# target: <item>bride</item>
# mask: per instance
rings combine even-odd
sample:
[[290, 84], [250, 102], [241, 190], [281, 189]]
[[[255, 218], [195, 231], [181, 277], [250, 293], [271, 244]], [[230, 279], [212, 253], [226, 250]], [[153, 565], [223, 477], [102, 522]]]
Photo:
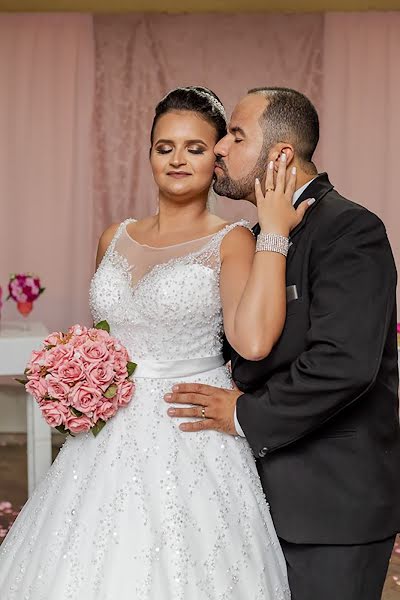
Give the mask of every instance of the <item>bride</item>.
[[[285, 563], [258, 477], [253, 455], [245, 439], [210, 431], [194, 434], [182, 433], [178, 423], [168, 417], [164, 396], [176, 382], [191, 381], [232, 389], [232, 381], [221, 354], [223, 325], [229, 342], [244, 358], [260, 360], [278, 339], [285, 319], [285, 257], [278, 252], [264, 251], [263, 277], [253, 270], [255, 240], [245, 221], [229, 224], [207, 211], [207, 196], [213, 177], [215, 143], [227, 133], [224, 108], [216, 96], [204, 87], [174, 89], [157, 106], [151, 136], [150, 162], [159, 191], [159, 214], [140, 221], [129, 219], [106, 230], [99, 242], [97, 268], [91, 284], [90, 299], [94, 321], [108, 320], [112, 334], [121, 340], [138, 366], [135, 375], [136, 391], [130, 404], [120, 410], [95, 439], [90, 433], [68, 438], [49, 471], [27, 502], [3, 544], [0, 556], [0, 598], [7, 600], [289, 600]], [[288, 174], [283, 160], [277, 178], [286, 182], [286, 193], [273, 192], [273, 203], [262, 196], [260, 184], [256, 183], [260, 221], [289, 230], [300, 221], [306, 207], [294, 210], [290, 202], [295, 188], [295, 173]]]

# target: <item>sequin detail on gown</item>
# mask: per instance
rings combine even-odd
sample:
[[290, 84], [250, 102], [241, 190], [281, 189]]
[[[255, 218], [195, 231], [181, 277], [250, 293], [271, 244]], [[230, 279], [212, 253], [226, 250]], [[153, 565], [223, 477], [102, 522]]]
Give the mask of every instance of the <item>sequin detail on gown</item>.
[[[166, 416], [167, 405], [162, 398], [178, 379], [138, 378], [135, 396], [129, 406], [120, 410], [95, 439], [90, 433], [67, 439], [51, 468], [24, 507], [3, 544], [0, 553], [0, 596], [2, 600], [290, 600], [285, 563], [261, 487], [252, 453], [245, 439], [215, 432], [185, 433], [179, 430], [179, 421]], [[124, 343], [135, 361], [185, 360], [216, 356], [221, 353], [222, 315], [219, 291], [220, 247], [223, 238], [236, 226], [247, 226], [244, 222], [229, 225], [213, 236], [161, 249], [140, 245], [128, 235], [127, 227], [134, 220], [128, 220], [120, 225], [91, 283], [90, 300], [94, 321], [107, 319], [111, 326], [111, 332]], [[226, 367], [220, 367], [179, 381], [194, 381], [231, 389], [232, 383]]]

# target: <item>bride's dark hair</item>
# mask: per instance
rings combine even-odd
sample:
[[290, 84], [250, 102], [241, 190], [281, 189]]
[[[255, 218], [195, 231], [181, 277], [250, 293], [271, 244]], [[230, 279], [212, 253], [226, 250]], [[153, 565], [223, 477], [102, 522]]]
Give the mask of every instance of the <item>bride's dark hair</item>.
[[153, 145], [154, 137], [154, 131], [158, 121], [161, 116], [171, 111], [194, 111], [216, 128], [218, 142], [227, 132], [226, 120], [224, 108], [220, 100], [216, 94], [207, 88], [199, 87], [187, 87], [177, 88], [168, 93], [157, 105], [155, 110], [155, 114], [151, 130], [151, 145]]

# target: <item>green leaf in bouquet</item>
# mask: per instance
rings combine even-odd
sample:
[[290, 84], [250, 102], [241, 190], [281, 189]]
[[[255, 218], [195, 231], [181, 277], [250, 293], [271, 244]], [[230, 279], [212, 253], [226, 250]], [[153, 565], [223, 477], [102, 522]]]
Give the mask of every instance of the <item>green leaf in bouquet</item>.
[[95, 438], [100, 432], [106, 424], [105, 420], [99, 419], [96, 423], [91, 429], [92, 434], [93, 434]]
[[83, 413], [75, 408], [71, 406], [70, 409], [70, 411], [75, 415], [73, 416], [79, 417], [83, 415]]
[[14, 380], [20, 383], [25, 386], [28, 383], [28, 379], [26, 378], [27, 379], [14, 378]]
[[96, 324], [95, 327], [97, 329], [104, 330], [110, 333], [110, 327], [107, 321], [105, 320], [103, 320]]
[[128, 361], [127, 365], [128, 377], [130, 377], [134, 372], [137, 367], [137, 364], [133, 362], [129, 361]]
[[111, 384], [104, 393], [104, 397], [108, 399], [110, 399], [114, 398], [117, 392], [118, 387], [114, 384]]
[[70, 432], [62, 425], [58, 426], [56, 426], [55, 429], [59, 431], [61, 433], [65, 435], [66, 435]]

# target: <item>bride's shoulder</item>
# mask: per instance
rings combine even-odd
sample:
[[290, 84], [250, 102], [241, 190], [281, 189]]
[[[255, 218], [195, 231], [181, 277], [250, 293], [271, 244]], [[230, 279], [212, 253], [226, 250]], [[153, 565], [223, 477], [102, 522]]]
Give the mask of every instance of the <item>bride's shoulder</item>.
[[96, 262], [96, 268], [97, 268], [111, 243], [118, 231], [122, 224], [120, 223], [113, 223], [104, 230], [99, 239], [97, 251]]
[[235, 255], [243, 253], [254, 254], [255, 244], [255, 239], [248, 222], [243, 220], [242, 220], [226, 225], [226, 233], [222, 241], [221, 248], [221, 259], [223, 260], [230, 255]]

